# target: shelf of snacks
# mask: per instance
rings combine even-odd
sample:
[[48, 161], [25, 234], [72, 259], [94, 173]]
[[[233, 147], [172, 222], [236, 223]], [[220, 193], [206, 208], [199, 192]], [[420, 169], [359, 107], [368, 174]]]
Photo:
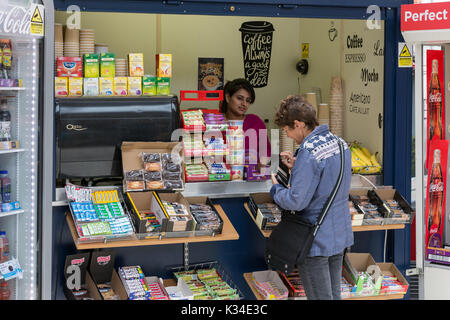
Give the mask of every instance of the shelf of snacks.
[[77, 250], [104, 248], [125, 247], [142, 246], [171, 244], [177, 244], [199, 242], [220, 241], [231, 240], [235, 240], [239, 239], [239, 235], [224, 212], [220, 205], [214, 205], [215, 209], [218, 213], [223, 222], [222, 230], [220, 234], [212, 234], [209, 232], [196, 231], [176, 232], [158, 232], [146, 234], [135, 234], [126, 240], [116, 238], [112, 241], [94, 242], [84, 242], [80, 241], [74, 221], [71, 215], [66, 215], [66, 219], [73, 239], [76, 246]]
[[244, 273], [243, 276], [253, 293], [258, 300], [284, 300], [288, 299], [288, 288], [284, 285], [277, 271], [265, 270], [263, 271], [252, 272], [248, 273]]

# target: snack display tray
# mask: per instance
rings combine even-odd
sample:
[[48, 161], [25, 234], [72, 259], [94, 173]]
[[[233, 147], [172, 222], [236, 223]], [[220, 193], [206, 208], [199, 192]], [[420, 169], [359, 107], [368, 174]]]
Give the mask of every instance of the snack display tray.
[[215, 268], [220, 277], [229, 285], [234, 289], [236, 289], [240, 300], [244, 299], [244, 296], [240, 290], [234, 283], [231, 278], [226, 272], [219, 262], [217, 261], [211, 261], [207, 262], [203, 262], [201, 263], [192, 264], [185, 266], [169, 267], [168, 270], [173, 273], [176, 272], [194, 270]]
[[[197, 242], [222, 241], [227, 240], [235, 240], [239, 239], [239, 235], [233, 226], [220, 205], [213, 205], [216, 209], [223, 221], [223, 228], [221, 234], [207, 235], [203, 234], [203, 231], [177, 232], [163, 232], [155, 234], [132, 234], [129, 239], [119, 238], [105, 238], [101, 240], [91, 241], [80, 241], [73, 218], [71, 214], [66, 214], [66, 220], [77, 250], [123, 247], [143, 246], [169, 244], [177, 244]], [[173, 237], [176, 233], [177, 237]]]
[[[370, 225], [352, 226], [353, 233], [354, 232], [371, 231], [384, 230], [403, 229], [405, 228], [405, 224], [388, 224], [384, 225]], [[256, 225], [256, 221], [251, 212], [247, 202], [244, 202], [244, 207], [252, 219], [255, 223]], [[264, 237], [268, 238], [270, 235], [272, 231], [270, 230], [262, 230], [258, 228], [260, 230]]]
[[122, 234], [102, 235], [88, 236], [84, 236], [80, 234], [78, 229], [76, 226], [76, 221], [75, 216], [72, 209], [71, 202], [73, 201], [68, 201], [69, 210], [71, 214], [72, 221], [75, 229], [75, 231], [78, 237], [78, 242], [82, 243], [103, 242], [114, 241], [126, 239], [132, 239], [135, 233], [134, 225], [133, 224], [128, 213], [128, 210], [123, 198], [122, 194], [118, 188], [112, 187], [95, 187], [97, 188], [92, 188], [93, 192], [98, 191], [106, 191], [117, 190], [119, 200], [121, 204], [124, 211], [124, 215], [128, 220], [133, 229], [133, 232]]

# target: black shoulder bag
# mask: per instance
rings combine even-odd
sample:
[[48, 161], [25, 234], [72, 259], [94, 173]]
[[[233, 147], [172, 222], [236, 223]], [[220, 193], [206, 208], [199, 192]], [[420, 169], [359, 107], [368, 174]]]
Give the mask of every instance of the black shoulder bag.
[[291, 211], [283, 210], [281, 220], [273, 230], [266, 243], [265, 258], [267, 264], [270, 269], [281, 271], [287, 274], [291, 273], [296, 266], [304, 261], [309, 253], [314, 239], [337, 193], [343, 178], [344, 164], [344, 148], [340, 139], [337, 139], [339, 145], [341, 162], [340, 171], [336, 184], [315, 224], [311, 224], [308, 220], [301, 216], [300, 212], [291, 213]]

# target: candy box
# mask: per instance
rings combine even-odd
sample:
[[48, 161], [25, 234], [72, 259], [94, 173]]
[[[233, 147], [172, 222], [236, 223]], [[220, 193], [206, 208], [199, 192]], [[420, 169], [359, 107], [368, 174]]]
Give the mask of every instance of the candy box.
[[[220, 215], [214, 206], [214, 205], [209, 197], [203, 196], [194, 196], [190, 197], [185, 197], [186, 201], [190, 204], [188, 205], [195, 204], [200, 204], [205, 205], [205, 204], [210, 206], [212, 210], [215, 214], [219, 222], [219, 226], [215, 229], [214, 228], [214, 233], [219, 234], [223, 233], [222, 232], [223, 226], [223, 220], [220, 216]], [[200, 225], [197, 221], [197, 220], [191, 210], [191, 213], [194, 219], [194, 230], [200, 230]]]
[[[162, 224], [163, 230], [168, 232], [175, 231], [190, 231], [194, 230], [194, 221], [190, 212], [189, 203], [184, 197], [181, 192], [169, 193], [155, 192], [156, 198], [166, 218], [167, 219], [163, 219]], [[186, 214], [172, 215], [168, 208], [164, 206], [163, 202], [174, 203], [180, 204], [184, 206], [186, 210]]]
[[[68, 300], [81, 300], [85, 299], [102, 300], [101, 296], [97, 289], [95, 284], [87, 269], [89, 265], [91, 254], [90, 252], [86, 253], [80, 253], [66, 256], [64, 270], [64, 279], [63, 290], [65, 295]], [[76, 285], [81, 286], [76, 289]]]
[[114, 92], [114, 78], [112, 77], [100, 77], [99, 79], [100, 95], [103, 96], [112, 96]]
[[114, 95], [117, 96], [127, 96], [128, 92], [128, 78], [126, 77], [115, 77], [114, 80]]
[[143, 54], [141, 53], [129, 53], [128, 55], [129, 69], [129, 75], [133, 77], [140, 77], [144, 76], [144, 63]]
[[142, 79], [142, 94], [145, 95], [152, 95], [152, 96], [157, 94], [157, 90], [156, 79], [158, 79], [154, 76], [143, 76]]
[[68, 96], [68, 77], [55, 77], [55, 96], [57, 97]]
[[288, 297], [288, 290], [284, 284], [276, 271], [270, 270], [266, 270], [262, 271], [252, 272], [252, 277], [253, 283], [259, 293], [267, 300], [286, 300]]
[[270, 192], [263, 192], [259, 193], [250, 193], [249, 198], [248, 206], [252, 215], [254, 218], [256, 223], [261, 230], [270, 230], [275, 227], [275, 223], [271, 223], [268, 218], [271, 216], [262, 211], [260, 205], [269, 203], [275, 205], [276, 205], [271, 196]]
[[128, 95], [131, 96], [138, 96], [142, 95], [142, 77], [128, 77]]
[[170, 95], [170, 78], [166, 77], [158, 77], [156, 81], [157, 89], [157, 95]]
[[81, 77], [83, 76], [82, 71], [82, 59], [79, 57], [57, 57], [57, 76], [60, 77]]
[[[154, 192], [126, 192], [125, 201], [130, 211], [130, 215], [136, 230], [136, 234], [145, 234], [144, 238], [151, 238], [153, 233], [157, 237], [162, 230], [161, 224], [165, 216], [158, 203]], [[158, 223], [158, 227], [153, 228], [154, 222]], [[150, 218], [148, 213], [152, 213], [153, 217]]]
[[127, 300], [128, 296], [124, 287], [114, 267], [115, 255], [113, 250], [103, 250], [92, 252], [89, 267], [89, 272], [101, 299], [106, 300]]
[[177, 281], [176, 285], [172, 286], [166, 286], [165, 289], [167, 293], [169, 296], [170, 300], [192, 300], [194, 299], [194, 295], [190, 288], [187, 286], [186, 281], [182, 278], [178, 278]]
[[156, 57], [156, 76], [159, 77], [172, 77], [172, 55], [170, 54], [157, 54]]
[[84, 77], [87, 78], [95, 78], [100, 76], [99, 58], [99, 54], [85, 54], [83, 55], [84, 69]]
[[99, 96], [100, 91], [99, 88], [99, 78], [84, 78], [83, 88], [84, 96]]
[[101, 77], [115, 77], [115, 54], [113, 53], [101, 53], [100, 56], [100, 69]]
[[68, 78], [69, 86], [69, 96], [82, 96], [83, 92], [83, 78], [81, 77], [70, 77]]

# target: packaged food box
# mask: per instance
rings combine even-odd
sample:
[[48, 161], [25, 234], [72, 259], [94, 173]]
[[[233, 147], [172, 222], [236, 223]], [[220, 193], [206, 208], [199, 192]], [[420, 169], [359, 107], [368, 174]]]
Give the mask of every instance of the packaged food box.
[[83, 76], [82, 71], [82, 59], [79, 57], [57, 57], [57, 76], [60, 77], [81, 77]]
[[143, 76], [142, 79], [142, 94], [145, 95], [157, 95], [157, 91], [156, 78], [157, 77], [149, 75], [151, 76]]
[[83, 55], [84, 69], [84, 77], [87, 78], [97, 78], [100, 76], [99, 67], [99, 55], [97, 54], [85, 54]]
[[113, 53], [101, 53], [100, 58], [100, 69], [101, 77], [115, 77], [115, 54]]
[[374, 190], [370, 190], [369, 193], [373, 200], [373, 203], [379, 207], [385, 209], [385, 219], [384, 224], [412, 223], [415, 213], [415, 212], [401, 194], [395, 189], [378, 189]]
[[82, 96], [83, 92], [83, 78], [81, 77], [70, 77], [68, 78], [69, 86], [69, 96]]
[[68, 94], [68, 77], [55, 77], [55, 96], [60, 97], [69, 95]]
[[140, 77], [144, 76], [144, 63], [143, 54], [141, 53], [130, 53], [129, 55], [128, 53], [129, 71], [129, 75], [133, 77]]
[[114, 95], [117, 96], [127, 96], [128, 92], [128, 78], [126, 77], [115, 77], [114, 80]]
[[213, 204], [210, 198], [203, 196], [195, 196], [191, 197], [185, 197], [186, 201], [189, 203], [191, 215], [194, 217], [194, 230], [210, 230], [217, 234], [222, 233], [223, 225], [223, 221]]
[[98, 96], [100, 91], [99, 88], [99, 79], [98, 77], [96, 78], [84, 78], [83, 89], [84, 95], [87, 96]]
[[128, 77], [128, 95], [133, 96], [138, 96], [142, 95], [142, 77]]
[[114, 78], [112, 77], [100, 77], [99, 79], [100, 95], [103, 96], [108, 96], [113, 95], [114, 91]]
[[260, 193], [251, 193], [249, 196], [249, 200], [248, 204], [250, 211], [255, 219], [256, 223], [261, 230], [271, 230], [278, 224], [281, 219], [281, 209], [276, 205], [271, 196], [269, 192], [264, 192]]
[[172, 77], [172, 54], [157, 54], [156, 57], [156, 76], [159, 77]]
[[158, 77], [156, 81], [157, 85], [157, 95], [170, 95], [170, 78], [166, 77]]

